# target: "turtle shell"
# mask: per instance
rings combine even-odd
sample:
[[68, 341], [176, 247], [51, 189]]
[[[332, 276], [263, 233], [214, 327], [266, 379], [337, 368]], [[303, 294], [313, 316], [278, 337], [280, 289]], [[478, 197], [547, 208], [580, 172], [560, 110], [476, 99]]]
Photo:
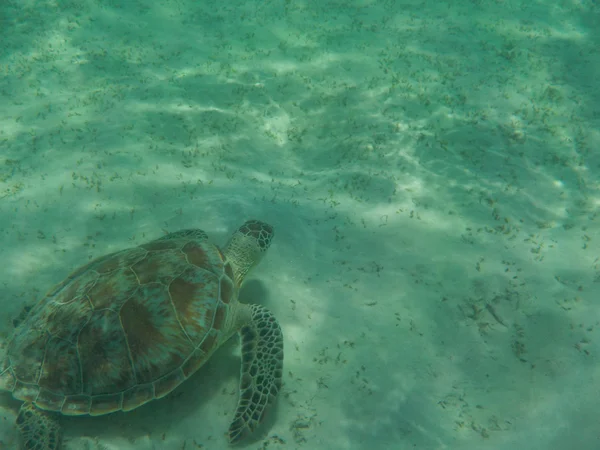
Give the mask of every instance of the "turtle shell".
[[227, 317], [237, 294], [232, 268], [221, 251], [207, 241], [184, 239], [161, 239], [100, 258], [78, 269], [36, 305], [15, 332], [9, 344], [0, 382], [18, 399], [33, 402], [40, 408], [68, 415], [101, 415], [120, 410], [127, 411], [166, 395], [198, 369], [210, 356], [226, 336]]

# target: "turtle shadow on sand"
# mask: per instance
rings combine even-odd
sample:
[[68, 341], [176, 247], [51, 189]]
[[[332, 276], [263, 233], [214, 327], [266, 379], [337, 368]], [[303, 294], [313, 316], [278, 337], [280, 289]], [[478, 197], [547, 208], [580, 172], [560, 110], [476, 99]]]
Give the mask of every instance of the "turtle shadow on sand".
[[[203, 422], [209, 419], [206, 405], [214, 401], [213, 397], [226, 395], [237, 398], [237, 379], [239, 375], [239, 357], [233, 354], [239, 340], [234, 336], [230, 341], [222, 346], [210, 360], [191, 377], [165, 397], [151, 402], [127, 413], [117, 412], [102, 416], [61, 417], [65, 432], [65, 441], [82, 437], [100, 438], [109, 442], [116, 437], [129, 439], [132, 443], [143, 437], [149, 437], [152, 441], [159, 442], [178, 429], [177, 425], [191, 417], [197, 417], [200, 428]], [[217, 441], [222, 440], [225, 444], [227, 427], [233, 417], [236, 399], [227, 400], [231, 404], [230, 417], [222, 417], [223, 429], [216, 429], [220, 434], [211, 438]], [[182, 441], [195, 436], [181, 436]], [[235, 389], [234, 395], [228, 392], [230, 388]]]

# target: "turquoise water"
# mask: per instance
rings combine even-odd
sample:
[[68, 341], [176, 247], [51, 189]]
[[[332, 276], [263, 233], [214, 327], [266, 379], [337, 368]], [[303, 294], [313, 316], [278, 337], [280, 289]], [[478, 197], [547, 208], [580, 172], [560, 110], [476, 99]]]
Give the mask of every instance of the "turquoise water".
[[[104, 254], [143, 243], [182, 228], [201, 228], [220, 246], [246, 218], [262, 219], [276, 228], [274, 245], [240, 292], [242, 302], [265, 304], [279, 318], [285, 338], [284, 387], [264, 426], [240, 448], [299, 449], [598, 449], [600, 342], [598, 337], [600, 261], [598, 214], [600, 202], [600, 7], [596, 1], [403, 1], [262, 1], [187, 2], [4, 1], [0, 6], [0, 245], [2, 298], [0, 332], [7, 343], [16, 316], [77, 267]], [[239, 344], [233, 338], [193, 377], [168, 396], [126, 414], [63, 419], [64, 449], [226, 449], [226, 432], [235, 410], [239, 369]], [[17, 448], [14, 421], [20, 404], [5, 393], [0, 398], [0, 449]]]

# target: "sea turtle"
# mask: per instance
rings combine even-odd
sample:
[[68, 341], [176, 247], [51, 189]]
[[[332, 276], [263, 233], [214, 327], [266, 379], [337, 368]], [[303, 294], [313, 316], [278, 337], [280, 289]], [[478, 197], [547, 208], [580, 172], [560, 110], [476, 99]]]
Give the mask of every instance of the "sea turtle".
[[267, 406], [276, 398], [282, 383], [283, 341], [280, 326], [272, 313], [262, 306], [238, 303], [238, 291], [246, 275], [261, 259], [270, 245], [274, 234], [271, 226], [254, 219], [244, 223], [232, 236], [223, 250], [208, 241], [207, 234], [200, 230], [181, 230], [145, 244], [101, 257], [76, 270], [47, 294], [15, 329], [0, 371], [0, 388], [10, 391], [15, 398], [23, 401], [16, 420], [26, 450], [55, 450], [61, 447], [60, 415], [102, 415], [118, 411], [129, 411], [155, 399], [163, 397], [188, 378], [208, 360], [215, 350], [236, 332], [240, 334], [242, 347], [238, 405], [227, 436], [234, 443], [248, 436], [262, 420]]

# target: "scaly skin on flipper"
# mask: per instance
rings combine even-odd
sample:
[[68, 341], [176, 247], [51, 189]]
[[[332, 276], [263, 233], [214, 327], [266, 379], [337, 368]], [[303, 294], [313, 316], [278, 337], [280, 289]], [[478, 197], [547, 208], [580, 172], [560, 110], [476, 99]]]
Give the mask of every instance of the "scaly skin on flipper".
[[242, 341], [242, 363], [239, 390], [239, 399], [234, 419], [230, 426], [228, 434], [231, 443], [239, 442], [253, 432], [263, 419], [267, 407], [274, 402], [279, 392], [282, 382], [283, 358], [283, 338], [280, 326], [271, 312], [259, 305], [249, 305], [251, 322], [241, 328], [240, 333]]
[[24, 402], [20, 409], [16, 422], [23, 439], [24, 450], [57, 450], [61, 442], [61, 431], [57, 414], [41, 410], [37, 408], [30, 402]]

